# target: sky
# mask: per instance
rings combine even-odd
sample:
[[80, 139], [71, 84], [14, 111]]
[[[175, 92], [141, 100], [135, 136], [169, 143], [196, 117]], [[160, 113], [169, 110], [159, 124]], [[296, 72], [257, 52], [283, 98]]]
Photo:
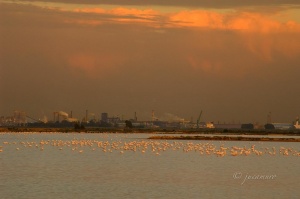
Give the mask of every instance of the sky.
[[267, 123], [267, 114], [272, 113], [272, 122], [292, 122], [300, 113], [300, 0], [217, 0], [213, 1], [201, 0], [184, 1], [180, 0], [83, 0], [38, 0], [34, 1], [10, 0], [0, 0], [0, 116], [13, 115], [14, 110], [25, 111], [30, 117], [39, 118], [46, 116], [51, 120], [54, 111], [73, 112], [73, 116], [82, 119], [85, 115], [85, 109], [99, 117], [102, 112], [108, 112], [109, 116], [119, 116], [125, 119], [133, 118], [135, 111], [139, 120], [151, 120], [151, 111], [155, 110], [155, 116], [161, 119], [182, 118], [195, 121], [202, 109], [202, 121], [211, 121], [223, 123]]

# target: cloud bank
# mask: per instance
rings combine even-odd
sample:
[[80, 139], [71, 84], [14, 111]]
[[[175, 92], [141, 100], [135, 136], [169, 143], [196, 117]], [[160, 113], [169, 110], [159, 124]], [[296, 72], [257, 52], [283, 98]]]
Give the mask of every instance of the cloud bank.
[[82, 4], [115, 5], [141, 6], [168, 6], [189, 7], [193, 7], [216, 8], [231, 8], [236, 7], [259, 6], [267, 6], [290, 5], [299, 5], [300, 3], [298, 0], [260, 0], [256, 1], [250, 0], [225, 0], [227, 1], [221, 0], [215, 0], [211, 1], [207, 0], [191, 0], [187, 1], [177, 0], [142, 0], [144, 1], [138, 0], [87, 0], [83, 1], [79, 0], [56, 0], [52, 1], [46, 0], [29, 0], [21, 1], [23, 0], [18, 0], [14, 2], [54, 2], [74, 4]]

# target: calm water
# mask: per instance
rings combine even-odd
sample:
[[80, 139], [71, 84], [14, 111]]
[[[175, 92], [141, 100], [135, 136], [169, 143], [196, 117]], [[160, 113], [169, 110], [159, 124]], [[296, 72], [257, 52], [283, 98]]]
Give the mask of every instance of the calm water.
[[[33, 134], [2, 133], [0, 137], [0, 143], [2, 147], [0, 155], [0, 199], [45, 198], [62, 198], [66, 199], [87, 198], [228, 198], [299, 198], [300, 170], [299, 171], [300, 156], [292, 155], [292, 151], [300, 151], [300, 143], [266, 142], [250, 142], [188, 141], [153, 141], [145, 139], [151, 134], [79, 134], [75, 133], [63, 134], [56, 133], [50, 134], [43, 133]], [[229, 153], [223, 157], [219, 157], [214, 154], [209, 155], [205, 154], [201, 155], [197, 150], [185, 152], [187, 146], [203, 145], [207, 143], [218, 148], [222, 146], [230, 148], [234, 146], [249, 148], [253, 145], [261, 151], [275, 147], [277, 155], [264, 154], [260, 156], [254, 154], [233, 156]], [[273, 175], [273, 179], [261, 179], [245, 180], [246, 176], [261, 175]], [[155, 142], [156, 152], [149, 144], [147, 150], [139, 147], [139, 143], [148, 143]], [[279, 154], [280, 147], [291, 148], [288, 156]], [[168, 145], [177, 145], [176, 149], [170, 147], [165, 150], [157, 151], [158, 148]], [[121, 147], [129, 143], [132, 147], [136, 147], [136, 151], [128, 150]], [[40, 141], [49, 142], [41, 148]], [[80, 140], [84, 143], [90, 143], [90, 145], [79, 145]], [[111, 147], [113, 143], [117, 143], [115, 150]], [[71, 145], [71, 141], [78, 143]], [[60, 146], [53, 146], [54, 142]], [[96, 145], [101, 143], [101, 148]]]

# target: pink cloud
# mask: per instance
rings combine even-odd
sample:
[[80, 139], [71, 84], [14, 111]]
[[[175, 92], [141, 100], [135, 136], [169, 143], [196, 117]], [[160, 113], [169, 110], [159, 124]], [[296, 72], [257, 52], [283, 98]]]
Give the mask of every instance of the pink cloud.
[[73, 71], [74, 72], [78, 71], [82, 71], [91, 77], [97, 77], [102, 75], [106, 75], [111, 72], [114, 72], [117, 68], [124, 60], [121, 56], [113, 54], [104, 53], [100, 54], [90, 53], [76, 53], [71, 55], [67, 58], [67, 62], [69, 66]]

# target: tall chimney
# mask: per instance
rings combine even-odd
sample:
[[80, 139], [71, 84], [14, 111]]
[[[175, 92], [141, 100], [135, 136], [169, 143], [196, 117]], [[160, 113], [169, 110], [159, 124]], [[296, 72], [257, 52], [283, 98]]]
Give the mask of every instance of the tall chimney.
[[135, 111], [134, 116], [134, 120], [137, 121], [137, 113]]
[[152, 110], [152, 121], [154, 121], [154, 110]]
[[86, 110], [86, 119], [85, 117], [87, 123], [88, 121], [88, 110]]

